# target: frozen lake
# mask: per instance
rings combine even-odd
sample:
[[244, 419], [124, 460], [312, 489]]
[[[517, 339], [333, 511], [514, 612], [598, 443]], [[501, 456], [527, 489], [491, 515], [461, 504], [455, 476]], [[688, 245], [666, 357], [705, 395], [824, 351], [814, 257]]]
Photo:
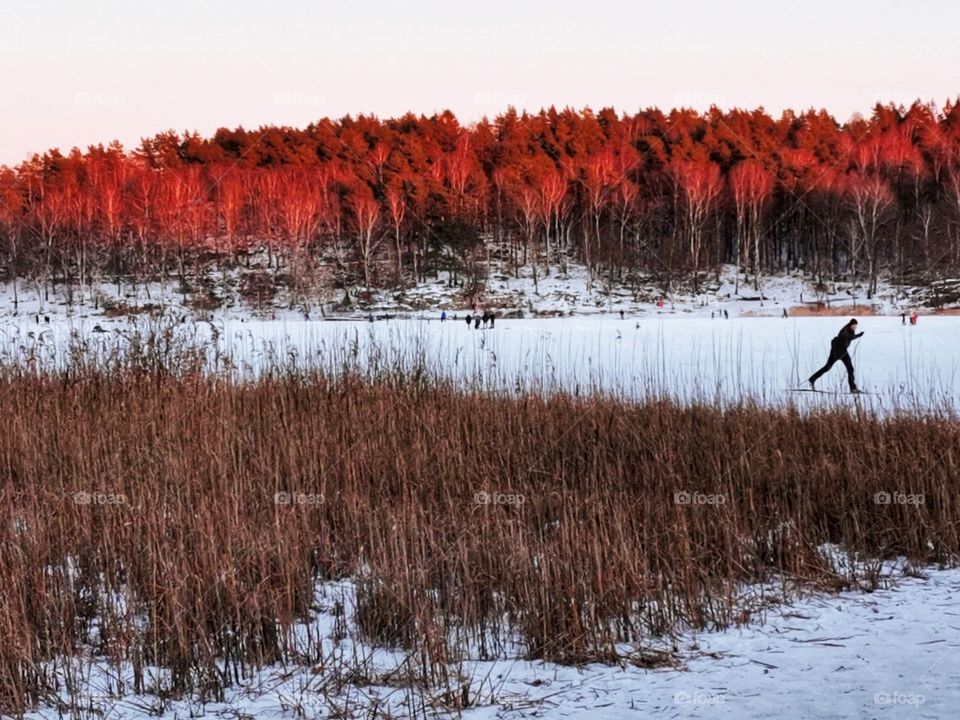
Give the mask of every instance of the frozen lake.
[[[859, 326], [865, 335], [850, 348], [860, 388], [875, 394], [857, 398], [847, 395], [845, 373], [840, 362], [820, 381], [819, 388], [841, 394], [788, 393], [787, 389], [805, 386], [805, 379], [826, 361], [830, 340], [847, 320], [842, 317], [712, 319], [708, 317], [595, 315], [549, 319], [500, 319], [494, 329], [475, 330], [461, 320], [403, 319], [368, 321], [279, 320], [223, 320], [188, 322], [172, 326], [176, 335], [207, 349], [208, 357], [240, 375], [257, 375], [271, 367], [310, 366], [371, 368], [424, 367], [431, 373], [473, 387], [508, 391], [521, 387], [585, 393], [595, 391], [629, 397], [656, 395], [735, 402], [748, 397], [764, 403], [858, 403], [878, 409], [956, 407], [960, 381], [960, 316], [923, 316], [916, 326], [902, 325], [899, 317], [862, 317]], [[8, 321], [0, 329], [4, 359], [59, 367], [67, 362], [71, 343], [86, 342], [88, 352], [105, 355], [157, 324], [154, 320], [56, 320], [50, 324]]]

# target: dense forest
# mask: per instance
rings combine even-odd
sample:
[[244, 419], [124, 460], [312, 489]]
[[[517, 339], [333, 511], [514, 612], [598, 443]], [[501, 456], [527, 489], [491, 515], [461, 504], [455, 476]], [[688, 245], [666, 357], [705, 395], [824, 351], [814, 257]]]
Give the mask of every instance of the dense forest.
[[584, 264], [592, 275], [629, 283], [644, 280], [697, 290], [711, 270], [726, 262], [738, 265], [745, 282], [758, 286], [765, 274], [799, 270], [818, 282], [857, 279], [873, 289], [882, 274], [920, 284], [946, 275], [960, 264], [960, 104], [948, 102], [942, 110], [919, 102], [908, 108], [877, 105], [869, 118], [857, 116], [842, 124], [824, 111], [786, 112], [776, 119], [763, 110], [646, 110], [627, 116], [610, 109], [514, 111], [464, 127], [452, 113], [382, 120], [364, 116], [321, 120], [305, 128], [220, 129], [210, 138], [170, 131], [146, 140], [132, 153], [116, 143], [67, 153], [52, 150], [12, 168], [0, 167], [0, 263], [7, 281], [27, 281], [42, 289], [59, 282], [82, 288], [101, 282], [136, 283], [178, 276], [185, 283], [214, 267], [259, 267], [267, 277], [294, 286], [318, 282], [336, 288], [389, 287], [414, 283], [443, 270], [476, 284], [492, 260], [505, 272], [562, 273], [570, 261]]

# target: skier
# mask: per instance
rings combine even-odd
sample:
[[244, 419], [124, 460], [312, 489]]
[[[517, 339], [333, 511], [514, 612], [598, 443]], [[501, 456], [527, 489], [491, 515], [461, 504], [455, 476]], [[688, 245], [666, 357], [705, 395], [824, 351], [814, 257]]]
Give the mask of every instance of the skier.
[[828, 372], [837, 361], [841, 361], [847, 370], [848, 382], [851, 394], [860, 392], [855, 383], [853, 364], [848, 352], [849, 347], [853, 340], [862, 336], [863, 332], [857, 333], [857, 319], [851, 319], [831, 342], [831, 350], [826, 364], [809, 378], [810, 390], [815, 390], [815, 382], [823, 375]]
[[440, 318], [441, 322], [445, 322], [447, 318], [447, 315], [445, 310], [441, 312]]
[[468, 329], [471, 327], [472, 323], [472, 319], [473, 319], [470, 313], [468, 313], [465, 318]]

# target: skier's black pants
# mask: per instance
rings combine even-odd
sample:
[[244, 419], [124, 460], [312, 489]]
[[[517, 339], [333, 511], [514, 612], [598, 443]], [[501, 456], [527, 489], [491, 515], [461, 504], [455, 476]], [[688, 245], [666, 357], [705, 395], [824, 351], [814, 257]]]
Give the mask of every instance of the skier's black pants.
[[856, 389], [853, 364], [848, 352], [844, 350], [838, 353], [836, 350], [832, 349], [827, 362], [824, 366], [810, 377], [810, 382], [814, 383], [822, 376], [828, 372], [837, 361], [841, 361], [845, 366], [847, 373], [849, 386], [851, 391]]

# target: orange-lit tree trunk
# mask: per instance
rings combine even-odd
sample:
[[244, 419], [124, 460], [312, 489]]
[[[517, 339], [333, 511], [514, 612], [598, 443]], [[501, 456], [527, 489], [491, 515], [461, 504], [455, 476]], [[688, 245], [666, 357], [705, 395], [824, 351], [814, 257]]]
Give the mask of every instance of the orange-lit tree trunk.
[[759, 291], [760, 287], [759, 279], [762, 266], [760, 250], [763, 233], [762, 221], [765, 208], [771, 197], [774, 185], [774, 177], [759, 161], [748, 159], [734, 166], [730, 171], [729, 180], [735, 205], [737, 226], [735, 256], [738, 292], [741, 267], [741, 253], [749, 257], [754, 279], [754, 288]]
[[710, 161], [678, 161], [671, 166], [671, 171], [681, 202], [684, 231], [686, 235], [688, 254], [693, 276], [694, 291], [699, 293], [699, 278], [700, 262], [706, 224], [714, 210], [722, 188], [719, 167]]
[[361, 260], [365, 286], [368, 290], [371, 286], [372, 274], [372, 261], [375, 253], [382, 239], [379, 229], [379, 225], [381, 213], [379, 204], [371, 195], [360, 192], [355, 192], [350, 199], [351, 208], [356, 227], [359, 252]]

